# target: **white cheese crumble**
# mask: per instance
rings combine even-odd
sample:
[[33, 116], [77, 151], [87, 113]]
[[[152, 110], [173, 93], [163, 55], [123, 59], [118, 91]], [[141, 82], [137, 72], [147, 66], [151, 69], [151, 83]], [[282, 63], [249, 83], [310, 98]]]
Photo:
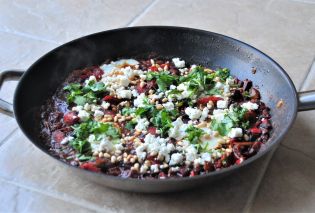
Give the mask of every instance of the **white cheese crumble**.
[[150, 168], [151, 172], [156, 173], [160, 172], [159, 171], [159, 165], [158, 164], [154, 164], [153, 166], [152, 164]]
[[218, 82], [215, 84], [215, 88], [219, 89], [223, 89], [224, 88], [224, 84], [220, 82]]
[[212, 114], [211, 118], [216, 120], [218, 121], [222, 121], [223, 120], [225, 115], [226, 115], [227, 111], [228, 110], [216, 109], [214, 110], [213, 111], [213, 116]]
[[78, 118], [79, 117], [81, 121], [87, 121], [89, 119], [90, 115], [87, 111], [83, 110], [79, 110], [78, 114]]
[[94, 115], [94, 116], [96, 120], [100, 120], [104, 115], [104, 113], [103, 112], [99, 110], [95, 110]]
[[234, 138], [238, 137], [242, 137], [243, 133], [241, 128], [232, 128], [228, 134], [229, 137]]
[[169, 102], [162, 104], [163, 105], [165, 109], [169, 111], [174, 110], [174, 106], [175, 107], [173, 103], [172, 102]]
[[207, 107], [205, 107], [202, 112], [201, 114], [200, 121], [205, 121], [208, 116], [209, 110]]
[[188, 161], [193, 162], [197, 157], [198, 159], [198, 152], [194, 145], [190, 145], [185, 148], [186, 161]]
[[114, 148], [113, 143], [108, 139], [110, 138], [104, 137], [101, 141], [98, 148], [98, 151], [104, 151], [109, 152], [114, 150]]
[[137, 125], [135, 127], [136, 130], [139, 131], [147, 130], [147, 128], [149, 125], [149, 120], [148, 122], [147, 118], [138, 118], [137, 121]]
[[183, 155], [179, 153], [175, 153], [171, 155], [171, 158], [169, 164], [169, 165], [173, 166], [171, 165], [176, 165], [182, 163], [183, 159]]
[[174, 64], [177, 68], [181, 68], [185, 67], [185, 61], [183, 60], [178, 59], [180, 58], [173, 58], [172, 60]]
[[196, 108], [188, 107], [185, 109], [185, 113], [188, 115], [191, 120], [194, 120], [199, 119], [202, 113], [202, 111], [198, 109], [195, 107]]
[[130, 90], [118, 90], [116, 91], [118, 98], [122, 98], [131, 99], [132, 93]]
[[108, 109], [110, 105], [111, 104], [105, 101], [103, 101], [101, 105], [104, 109]]
[[143, 107], [144, 105], [144, 101], [146, 98], [145, 94], [143, 93], [142, 93], [135, 99], [134, 100], [134, 106], [137, 107]]
[[146, 158], [146, 154], [147, 154], [145, 150], [146, 150], [146, 146], [145, 144], [141, 144], [141, 145], [137, 147], [135, 151], [136, 151], [136, 156], [137, 154], [138, 159], [143, 160]]
[[74, 139], [74, 137], [70, 136], [68, 136], [64, 138], [60, 143], [60, 144], [65, 145], [66, 144], [70, 141]]
[[217, 103], [217, 108], [224, 109], [228, 107], [228, 101], [226, 100], [218, 100]]
[[244, 103], [240, 106], [243, 108], [245, 108], [249, 110], [257, 110], [259, 106], [257, 105], [259, 104], [253, 103], [249, 101], [249, 102]]
[[182, 119], [180, 117], [175, 120], [177, 121], [172, 122], [172, 126], [169, 130], [168, 132], [169, 136], [169, 137], [174, 138], [177, 140], [179, 140], [183, 139], [186, 135], [187, 133], [185, 132], [188, 126], [188, 125], [183, 123]]

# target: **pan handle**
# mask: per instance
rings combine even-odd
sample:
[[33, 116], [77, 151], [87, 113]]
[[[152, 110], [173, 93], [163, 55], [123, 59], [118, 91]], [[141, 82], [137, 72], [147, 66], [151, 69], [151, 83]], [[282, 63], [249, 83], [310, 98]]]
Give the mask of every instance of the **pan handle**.
[[313, 110], [315, 109], [315, 90], [310, 90], [312, 91], [307, 91], [299, 92], [298, 94], [298, 98], [299, 102], [298, 111], [302, 111]]
[[[24, 71], [18, 70], [8, 70], [0, 73], [0, 89], [5, 81], [19, 80], [24, 73]], [[0, 113], [2, 113], [12, 117], [14, 117], [13, 108], [13, 104], [10, 103], [0, 98]]]

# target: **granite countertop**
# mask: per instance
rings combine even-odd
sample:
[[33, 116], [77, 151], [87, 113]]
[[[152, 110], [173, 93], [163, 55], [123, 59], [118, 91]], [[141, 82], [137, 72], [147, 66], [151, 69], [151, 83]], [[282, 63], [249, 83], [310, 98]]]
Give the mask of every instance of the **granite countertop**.
[[[44, 154], [32, 145], [19, 129], [14, 119], [0, 113], [0, 212], [157, 212], [315, 212], [315, 124], [315, 111], [299, 113], [295, 123], [278, 148], [242, 172], [199, 190], [160, 195], [147, 195], [122, 192], [102, 187], [79, 177]], [[0, 71], [16, 68], [25, 70], [43, 54], [63, 43], [87, 34], [114, 28], [141, 25], [175, 25], [203, 29], [227, 35], [245, 41], [266, 53], [273, 58], [289, 73], [298, 91], [315, 89], [315, 69], [309, 71], [315, 55], [315, 0], [270, 0], [266, 1], [250, 0], [233, 1], [195, 0], [130, 0], [118, 1], [114, 0], [102, 1], [68, 0], [70, 1], [2, 0], [0, 10]], [[0, 91], [0, 97], [11, 102], [16, 82], [7, 82]]]

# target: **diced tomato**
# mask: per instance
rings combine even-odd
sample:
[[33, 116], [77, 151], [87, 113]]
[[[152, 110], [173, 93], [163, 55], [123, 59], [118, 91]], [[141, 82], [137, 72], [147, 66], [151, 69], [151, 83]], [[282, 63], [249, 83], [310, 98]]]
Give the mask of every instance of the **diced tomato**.
[[63, 119], [65, 124], [68, 125], [72, 125], [79, 121], [79, 117], [77, 116], [75, 112], [71, 111], [69, 112], [68, 112], [64, 115]]
[[191, 171], [189, 176], [192, 177], [196, 176], [195, 175], [195, 172], [193, 171]]
[[150, 70], [154, 72], [157, 72], [158, 70], [159, 69], [155, 66], [153, 66], [149, 67]]
[[162, 179], [166, 178], [166, 174], [164, 172], [160, 172], [159, 175], [160, 178]]
[[65, 134], [61, 131], [59, 130], [57, 130], [52, 133], [52, 137], [55, 142], [59, 143], [65, 138]]
[[238, 159], [237, 159], [235, 163], [238, 165], [242, 163], [244, 160], [244, 158], [242, 157]]
[[257, 128], [253, 127], [255, 128], [251, 128], [250, 131], [252, 134], [257, 135], [261, 134], [262, 130], [261, 132], [261, 129]]
[[98, 168], [94, 162], [87, 162], [82, 164], [81, 163], [80, 168], [87, 170], [89, 170], [95, 172], [100, 172], [100, 168]]
[[97, 78], [95, 79], [100, 80], [101, 79], [103, 74], [104, 74], [104, 72], [101, 68], [97, 67], [96, 66], [93, 70], [93, 75]]
[[83, 70], [82, 71], [80, 78], [83, 79], [85, 79], [92, 75], [93, 75], [93, 73], [91, 69], [87, 68]]
[[147, 132], [153, 135], [157, 134], [156, 133], [156, 129], [157, 131], [156, 127], [148, 127], [147, 131], [149, 131]]
[[212, 101], [215, 105], [218, 100], [223, 100], [223, 98], [214, 96], [208, 96], [206, 97], [201, 98], [197, 101], [199, 105], [200, 104], [206, 104], [210, 101]]
[[110, 95], [106, 95], [103, 99], [103, 100], [112, 104], [116, 104], [120, 102], [120, 100], [119, 99], [115, 97]]

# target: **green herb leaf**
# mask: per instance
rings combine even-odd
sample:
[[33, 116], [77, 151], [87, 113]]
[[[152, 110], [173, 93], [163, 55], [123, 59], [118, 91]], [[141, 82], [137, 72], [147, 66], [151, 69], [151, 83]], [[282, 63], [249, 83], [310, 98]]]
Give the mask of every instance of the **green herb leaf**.
[[223, 81], [225, 81], [230, 75], [230, 70], [226, 68], [222, 68], [224, 69], [217, 69], [215, 73], [215, 75], [221, 79]]
[[129, 108], [125, 107], [127, 108], [123, 108], [121, 113], [123, 113], [121, 114], [125, 116], [128, 115], [126, 116], [133, 114], [131, 113], [135, 113], [136, 109], [135, 111], [135, 108]]
[[194, 144], [198, 144], [200, 142], [200, 138], [204, 133], [204, 131], [202, 129], [195, 127], [191, 125], [186, 129], [187, 137], [187, 138], [190, 142], [190, 143]]
[[134, 130], [135, 127], [137, 123], [132, 121], [130, 121], [126, 123], [125, 128], [131, 131]]
[[171, 75], [170, 73], [166, 72], [149, 72], [147, 75], [147, 79], [149, 80], [156, 79], [157, 84], [160, 90], [162, 91], [166, 91], [170, 85], [174, 84], [175, 82], [175, 85], [178, 79], [177, 76]]

